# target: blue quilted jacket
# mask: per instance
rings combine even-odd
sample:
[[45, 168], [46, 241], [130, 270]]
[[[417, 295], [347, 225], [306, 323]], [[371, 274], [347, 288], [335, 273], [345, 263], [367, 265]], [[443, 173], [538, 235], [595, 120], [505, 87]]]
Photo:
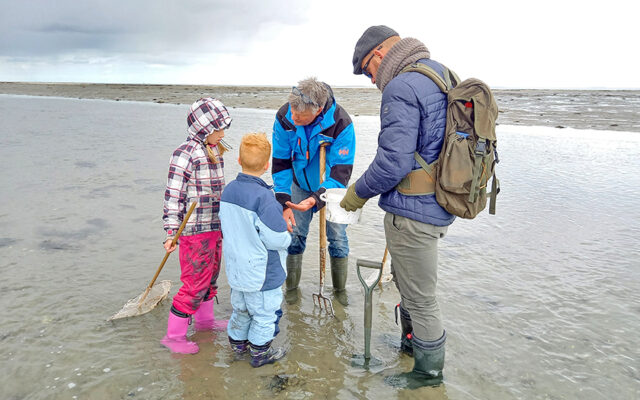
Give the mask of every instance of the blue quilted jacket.
[[[416, 150], [429, 164], [438, 158], [443, 143], [446, 120], [447, 97], [431, 79], [417, 72], [406, 72], [395, 77], [385, 86], [382, 96], [380, 115], [381, 125], [376, 156], [368, 168], [355, 184], [356, 194], [363, 198], [370, 198], [380, 194], [379, 206], [385, 211], [425, 223], [440, 226], [450, 225], [456, 218], [438, 204], [433, 194], [421, 196], [405, 196], [394, 189], [398, 183], [412, 170], [420, 168], [413, 155]], [[428, 65], [442, 75], [443, 66], [431, 59], [423, 59], [418, 62]]]

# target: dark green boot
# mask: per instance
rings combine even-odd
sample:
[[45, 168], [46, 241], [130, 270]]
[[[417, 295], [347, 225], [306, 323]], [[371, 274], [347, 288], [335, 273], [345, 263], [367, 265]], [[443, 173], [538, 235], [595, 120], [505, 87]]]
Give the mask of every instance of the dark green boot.
[[437, 386], [441, 384], [443, 379], [443, 372], [445, 353], [446, 332], [444, 332], [442, 337], [438, 340], [429, 342], [421, 340], [414, 336], [412, 338], [412, 342], [414, 361], [414, 367], [412, 371], [396, 375], [388, 376], [384, 381], [392, 386], [400, 388], [413, 389], [428, 386]]
[[395, 314], [396, 324], [398, 324], [398, 310], [400, 315], [400, 323], [402, 331], [401, 338], [401, 343], [400, 350], [410, 356], [413, 356], [413, 348], [411, 338], [412, 340], [413, 329], [411, 317], [408, 311], [401, 306], [401, 304], [397, 304], [395, 310]]
[[330, 257], [330, 261], [332, 281], [333, 286], [334, 296], [343, 306], [348, 306], [348, 298], [346, 288], [346, 283], [348, 272], [348, 257], [338, 258]]
[[291, 254], [287, 256], [286, 265], [287, 271], [285, 300], [289, 304], [295, 303], [299, 297], [299, 292], [298, 288], [301, 276], [302, 260], [304, 254], [299, 254], [291, 255]]

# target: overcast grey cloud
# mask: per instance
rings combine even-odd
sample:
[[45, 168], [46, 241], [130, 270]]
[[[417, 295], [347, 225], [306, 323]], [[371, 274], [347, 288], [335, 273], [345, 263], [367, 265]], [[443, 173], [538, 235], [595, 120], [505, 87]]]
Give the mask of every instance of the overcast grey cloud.
[[124, 55], [145, 60], [151, 56], [158, 62], [174, 63], [174, 53], [191, 54], [242, 52], [253, 39], [257, 37], [265, 26], [305, 24], [304, 2], [288, 1], [268, 2], [255, 0], [243, 1], [164, 1], [142, 0], [120, 1], [29, 0], [21, 2], [2, 1], [2, 13], [0, 17], [0, 56], [15, 58], [34, 57], [39, 59], [86, 52], [92, 57]]
[[351, 59], [355, 42], [368, 26], [382, 24], [392, 27], [404, 37], [415, 37], [424, 42], [434, 58], [453, 69], [463, 78], [478, 77], [495, 87], [536, 88], [640, 88], [640, 58], [636, 57], [629, 38], [634, 38], [640, 2], [624, 0], [601, 2], [542, 0], [525, 3], [508, 0], [459, 0], [454, 3], [425, 1], [351, 0], [229, 0], [173, 0], [75, 0], [0, 1], [0, 81], [16, 81], [196, 84], [285, 85], [313, 75], [334, 85], [370, 85], [365, 78], [352, 75]]

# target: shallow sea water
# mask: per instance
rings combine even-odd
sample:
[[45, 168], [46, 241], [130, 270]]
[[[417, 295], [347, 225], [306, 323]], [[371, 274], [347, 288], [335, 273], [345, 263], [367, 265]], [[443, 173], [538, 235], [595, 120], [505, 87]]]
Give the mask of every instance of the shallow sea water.
[[[364, 353], [363, 322], [363, 291], [355, 270], [356, 258], [380, 260], [384, 252], [383, 213], [372, 199], [365, 207], [361, 224], [350, 226], [351, 266], [348, 287], [351, 304], [345, 308], [335, 301], [336, 318], [331, 318], [315, 309], [310, 295], [318, 290], [318, 219], [314, 220], [305, 257], [300, 302], [284, 306], [280, 332], [274, 343], [289, 350], [285, 360], [255, 370], [245, 361], [233, 361], [225, 333], [197, 333], [192, 336], [202, 350], [196, 355], [173, 355], [160, 345], [171, 301], [166, 300], [149, 314], [108, 323], [106, 319], [144, 290], [163, 257], [162, 200], [169, 155], [185, 136], [187, 106], [160, 104], [0, 95], [0, 157], [3, 161], [0, 220], [0, 358], [2, 362], [0, 385], [3, 399], [241, 399], [245, 398], [410, 399], [631, 399], [640, 398], [640, 209], [636, 206], [640, 185], [640, 137], [639, 133], [507, 126], [498, 127], [500, 159], [498, 172], [502, 187], [496, 217], [485, 212], [473, 221], [457, 220], [440, 244], [439, 299], [448, 336], [444, 386], [403, 391], [385, 385], [384, 376], [412, 368], [412, 359], [397, 352], [399, 332], [392, 312], [400, 297], [392, 283], [374, 292], [372, 355], [384, 363], [368, 371], [351, 365], [351, 356]], [[231, 109], [234, 122], [225, 139], [235, 146], [224, 167], [229, 181], [237, 175], [237, 147], [242, 133], [271, 130], [274, 111]], [[377, 117], [355, 117], [358, 152], [353, 178], [362, 173], [375, 153], [378, 122]], [[178, 257], [172, 255], [159, 278], [173, 280], [172, 295], [179, 289]], [[223, 274], [220, 280], [218, 316], [230, 316], [229, 289]], [[330, 293], [330, 273], [325, 290]]]

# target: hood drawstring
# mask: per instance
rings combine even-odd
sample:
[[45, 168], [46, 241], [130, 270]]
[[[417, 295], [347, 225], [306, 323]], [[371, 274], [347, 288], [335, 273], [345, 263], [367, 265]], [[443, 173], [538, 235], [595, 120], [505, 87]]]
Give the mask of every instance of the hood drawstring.
[[207, 144], [205, 146], [208, 156], [210, 160], [213, 164], [215, 164], [219, 163], [218, 157], [214, 154], [213, 147], [217, 147], [220, 157], [222, 157], [224, 153], [228, 150], [223, 144], [219, 142], [218, 144], [214, 146]]

